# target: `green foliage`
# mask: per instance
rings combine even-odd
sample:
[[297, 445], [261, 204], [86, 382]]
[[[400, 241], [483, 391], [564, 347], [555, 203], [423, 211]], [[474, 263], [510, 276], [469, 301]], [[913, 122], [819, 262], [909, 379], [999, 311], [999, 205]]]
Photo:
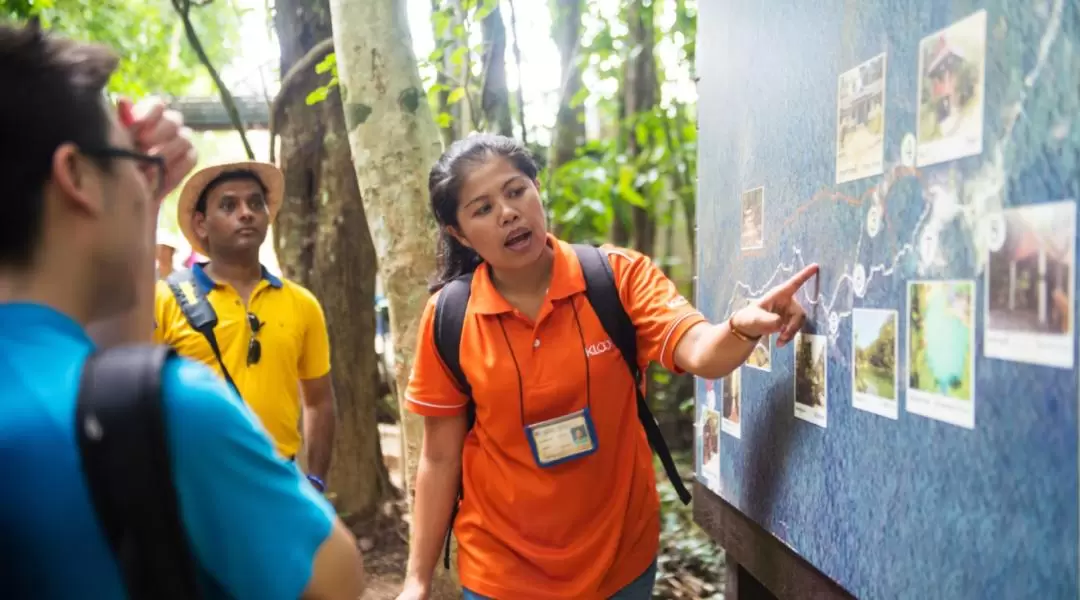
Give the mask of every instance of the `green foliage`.
[[331, 90], [338, 86], [339, 82], [338, 75], [338, 70], [335, 52], [331, 52], [315, 66], [315, 72], [320, 75], [329, 73], [331, 77], [327, 83], [315, 89], [308, 94], [305, 99], [306, 104], [310, 106], [325, 100], [328, 96]]
[[[690, 597], [704, 599], [722, 598], [720, 591], [724, 562], [724, 551], [693, 521], [691, 506], [682, 504], [659, 462], [654, 459], [654, 467], [661, 507], [661, 526], [656, 597]], [[685, 473], [692, 472], [692, 459], [685, 455], [674, 455], [679, 471]], [[668, 581], [678, 579], [682, 585], [679, 590], [671, 590]], [[690, 581], [698, 588], [692, 596], [685, 596]], [[691, 478], [684, 478], [685, 483], [690, 484]]]
[[[110, 92], [135, 98], [151, 94], [182, 95], [201, 79], [206, 78], [205, 71], [184, 39], [182, 22], [168, 0], [147, 0], [124, 2], [103, 2], [99, 0], [0, 0], [0, 18], [24, 20], [37, 15], [44, 26], [73, 38], [107, 44], [121, 56], [121, 63], [109, 86]], [[193, 6], [191, 13], [193, 23], [212, 62], [217, 66], [226, 62], [238, 37], [238, 19], [227, 0], [216, 0], [204, 6]]]
[[545, 191], [553, 227], [565, 238], [580, 241], [605, 241], [610, 233], [613, 219], [625, 217], [616, 213], [616, 207], [635, 206], [654, 211], [654, 217], [659, 224], [665, 226], [670, 224], [676, 210], [686, 201], [693, 205], [696, 164], [696, 131], [694, 127], [680, 124], [680, 108], [665, 109], [658, 108], [650, 112], [633, 115], [625, 121], [621, 128], [626, 134], [635, 136], [640, 146], [647, 150], [634, 156], [616, 139], [590, 141], [578, 150], [576, 158], [560, 166], [549, 175]]

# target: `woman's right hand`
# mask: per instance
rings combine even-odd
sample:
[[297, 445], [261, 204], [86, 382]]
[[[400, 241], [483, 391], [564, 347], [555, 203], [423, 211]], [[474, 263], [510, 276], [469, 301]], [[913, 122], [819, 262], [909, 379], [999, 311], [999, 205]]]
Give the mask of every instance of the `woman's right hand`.
[[429, 585], [412, 578], [408, 578], [405, 582], [402, 592], [397, 596], [397, 600], [428, 600], [429, 596]]

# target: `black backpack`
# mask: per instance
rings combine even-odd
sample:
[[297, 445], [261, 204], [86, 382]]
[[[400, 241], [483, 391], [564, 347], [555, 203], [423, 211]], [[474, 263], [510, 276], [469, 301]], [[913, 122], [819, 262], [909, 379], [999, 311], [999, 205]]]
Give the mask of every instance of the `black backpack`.
[[[602, 249], [587, 245], [574, 244], [573, 248], [582, 267], [586, 284], [586, 297], [607, 333], [623, 357], [634, 381], [638, 416], [651, 447], [662, 463], [666, 474], [682, 502], [689, 505], [691, 497], [678, 472], [665, 440], [640, 388], [643, 374], [637, 363], [636, 329], [621, 302], [612, 270], [606, 254]], [[452, 374], [461, 390], [470, 398], [466, 412], [468, 430], [473, 427], [475, 420], [475, 406], [472, 400], [471, 388], [460, 365], [460, 340], [466, 311], [471, 292], [472, 273], [451, 280], [441, 291], [436, 304], [434, 323], [435, 346], [443, 362]], [[463, 492], [459, 486], [458, 498], [454, 505], [445, 539], [444, 567], [449, 568], [451, 535]]]
[[86, 361], [82, 375], [75, 416], [76, 434], [84, 474], [92, 504], [107, 541], [120, 567], [128, 597], [134, 600], [186, 600], [200, 597], [196, 566], [181, 518], [176, 490], [173, 483], [161, 391], [161, 374], [166, 361], [176, 353], [167, 346], [133, 345], [95, 351]]

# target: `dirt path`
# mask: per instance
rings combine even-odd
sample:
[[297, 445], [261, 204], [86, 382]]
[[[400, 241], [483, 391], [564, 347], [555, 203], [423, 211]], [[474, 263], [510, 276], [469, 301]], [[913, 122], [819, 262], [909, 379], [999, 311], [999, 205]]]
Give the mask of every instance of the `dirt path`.
[[[387, 507], [389, 512], [373, 532], [357, 532], [358, 542], [363, 555], [367, 577], [367, 587], [362, 600], [394, 600], [401, 589], [408, 554], [407, 539], [407, 529], [402, 517], [408, 510], [403, 501]], [[397, 425], [379, 424], [379, 430], [384, 459], [392, 482], [398, 489], [402, 487], [400, 445], [400, 431]]]

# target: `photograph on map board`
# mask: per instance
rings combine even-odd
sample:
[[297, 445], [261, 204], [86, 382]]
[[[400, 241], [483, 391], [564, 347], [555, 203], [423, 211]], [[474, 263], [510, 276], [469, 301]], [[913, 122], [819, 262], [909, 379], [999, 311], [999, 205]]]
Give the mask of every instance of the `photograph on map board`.
[[695, 472], [699, 480], [702, 480], [703, 458], [703, 445], [704, 438], [703, 434], [704, 424], [704, 407], [699, 401], [695, 406], [694, 434], [695, 440]]
[[764, 186], [746, 191], [742, 195], [741, 250], [747, 250], [760, 249], [764, 247], [764, 218], [763, 214], [764, 204]]
[[886, 55], [883, 53], [842, 74], [838, 78], [837, 151], [836, 158], [836, 183], [843, 183], [882, 173], [884, 160], [885, 108], [885, 85]]
[[986, 282], [984, 330], [984, 354], [988, 357], [1071, 369], [1074, 364], [1073, 337], [1076, 218], [1076, 202], [1068, 201], [1029, 205], [1005, 210], [999, 232], [993, 236], [985, 272]]
[[757, 342], [754, 349], [745, 364], [749, 367], [758, 370], [767, 371], [771, 371], [771, 360], [772, 340], [771, 336], [762, 336]]
[[720, 413], [707, 407], [704, 410], [704, 421], [702, 435], [703, 440], [702, 461], [702, 476], [707, 486], [712, 488], [719, 482], [719, 451]]
[[795, 396], [794, 413], [796, 417], [823, 427], [827, 427], [827, 338], [823, 335], [807, 334], [800, 332], [794, 337], [795, 371]]
[[706, 401], [705, 406], [710, 409], [714, 410], [718, 410], [720, 409], [715, 388], [716, 384], [713, 380], [709, 380], [705, 380], [706, 394]]
[[741, 369], [736, 369], [723, 379], [721, 384], [722, 394], [722, 431], [736, 438], [741, 438]]
[[908, 383], [906, 407], [908, 412], [967, 428], [973, 428], [975, 415], [974, 376], [975, 339], [974, 334], [974, 281], [917, 281], [908, 283], [908, 329], [907, 352]]
[[924, 166], [982, 153], [983, 144], [983, 121], [984, 105], [987, 13], [983, 9], [921, 40], [919, 50], [918, 106], [917, 129], [917, 166]]
[[853, 407], [892, 419], [898, 419], [898, 343], [897, 332], [898, 312], [893, 310], [855, 308], [852, 313], [853, 389]]

